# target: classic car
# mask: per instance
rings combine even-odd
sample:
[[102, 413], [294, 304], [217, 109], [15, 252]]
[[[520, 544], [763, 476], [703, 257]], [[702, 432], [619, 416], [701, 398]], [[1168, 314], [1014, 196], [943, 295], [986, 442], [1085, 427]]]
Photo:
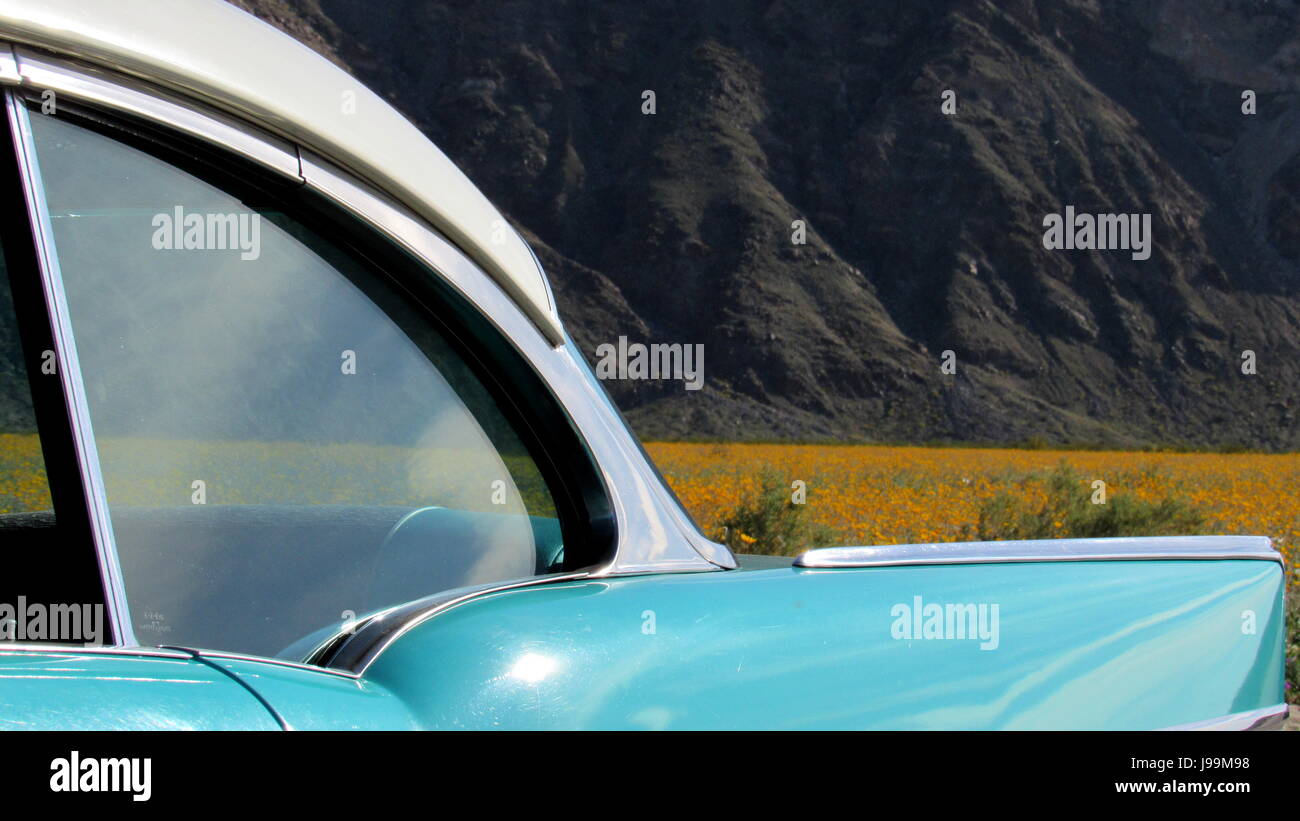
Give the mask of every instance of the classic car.
[[1283, 564], [1267, 538], [1234, 536], [1062, 540], [817, 548], [795, 557], [737, 555], [703, 534], [660, 476], [564, 327], [540, 262], [523, 238], [423, 133], [345, 71], [250, 15], [218, 0], [0, 0], [0, 80], [5, 100], [0, 177], [5, 206], [0, 340], [6, 345], [4, 442], [43, 468], [5, 490], [0, 542], [0, 727], [46, 729], [737, 729], [1125, 729], [1270, 727], [1283, 717]]

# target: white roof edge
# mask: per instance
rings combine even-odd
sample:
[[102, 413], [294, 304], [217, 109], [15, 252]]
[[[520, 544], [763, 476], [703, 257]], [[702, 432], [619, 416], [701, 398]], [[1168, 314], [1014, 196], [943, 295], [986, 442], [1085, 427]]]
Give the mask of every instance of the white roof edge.
[[287, 35], [222, 0], [119, 0], [103, 4], [72, 0], [0, 0], [0, 38], [45, 48], [109, 67], [182, 93], [247, 120], [323, 156], [363, 178], [428, 221], [480, 265], [538, 327], [553, 346], [564, 343], [564, 333], [545, 276], [529, 246], [470, 180], [416, 127], [354, 77]]

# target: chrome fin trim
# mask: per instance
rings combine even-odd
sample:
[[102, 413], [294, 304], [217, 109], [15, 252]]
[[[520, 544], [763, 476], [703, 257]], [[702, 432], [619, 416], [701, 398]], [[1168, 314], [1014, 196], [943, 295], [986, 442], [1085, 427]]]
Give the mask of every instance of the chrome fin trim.
[[555, 583], [583, 580], [590, 577], [587, 572], [573, 572], [476, 586], [445, 591], [386, 609], [351, 627], [351, 633], [339, 643], [332, 639], [320, 645], [324, 653], [321, 657], [309, 657], [304, 663], [349, 672], [360, 677], [375, 659], [402, 636], [419, 625], [463, 603], [495, 593]]
[[795, 567], [814, 568], [881, 567], [890, 566], [1101, 561], [1204, 560], [1257, 560], [1283, 562], [1282, 556], [1272, 547], [1270, 538], [1255, 536], [1189, 536], [1181, 537], [1108, 538], [936, 543], [862, 547], [837, 547], [813, 549], [800, 554], [793, 562]]

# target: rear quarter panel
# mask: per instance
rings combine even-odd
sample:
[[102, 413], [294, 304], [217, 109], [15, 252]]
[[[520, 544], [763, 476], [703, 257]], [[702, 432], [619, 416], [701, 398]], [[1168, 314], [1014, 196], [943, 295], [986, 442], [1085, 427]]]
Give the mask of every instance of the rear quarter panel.
[[[460, 728], [1113, 729], [1158, 729], [1282, 703], [1282, 568], [1267, 561], [1126, 561], [893, 567], [821, 570], [795, 568], [633, 577], [521, 589], [472, 600], [411, 630], [374, 662], [365, 677], [399, 697], [426, 728]], [[897, 637], [898, 604], [913, 604], [917, 595], [926, 603], [999, 605], [997, 647], [972, 639]]]

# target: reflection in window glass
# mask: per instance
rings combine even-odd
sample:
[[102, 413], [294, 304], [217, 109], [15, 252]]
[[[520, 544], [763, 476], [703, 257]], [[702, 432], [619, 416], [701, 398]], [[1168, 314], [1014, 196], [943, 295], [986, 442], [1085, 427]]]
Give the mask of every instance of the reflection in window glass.
[[273, 655], [344, 618], [450, 588], [553, 570], [563, 554], [552, 500], [533, 462], [485, 390], [432, 327], [373, 275], [290, 217], [242, 200], [150, 155], [68, 121], [32, 113], [33, 130], [132, 614], [141, 643], [170, 643]]

